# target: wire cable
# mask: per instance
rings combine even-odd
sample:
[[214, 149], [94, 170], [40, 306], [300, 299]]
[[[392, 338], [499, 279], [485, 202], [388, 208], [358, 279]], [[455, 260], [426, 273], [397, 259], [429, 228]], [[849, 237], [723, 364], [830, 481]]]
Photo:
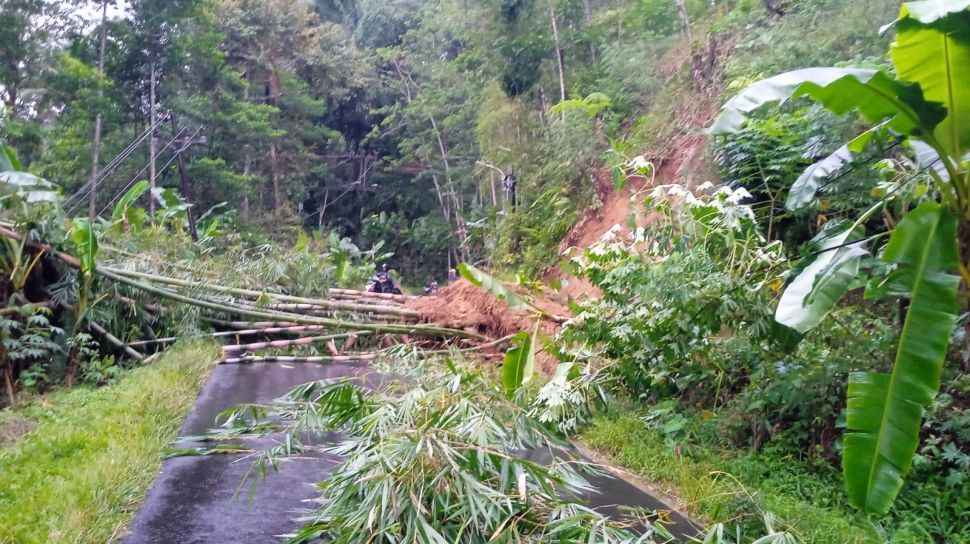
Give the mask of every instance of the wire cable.
[[[73, 214], [84, 203], [85, 199], [83, 198], [79, 200], [68, 209], [68, 214]], [[166, 150], [176, 141], [179, 136], [183, 131], [180, 131], [180, 133], [173, 136], [173, 138], [158, 152], [160, 153]], [[144, 166], [135, 177], [139, 177], [149, 168], [150, 163]], [[134, 181], [131, 181], [126, 187], [133, 185]]]
[[[159, 170], [159, 172], [163, 171], [169, 167], [177, 158], [180, 154], [186, 150], [192, 145], [192, 141], [204, 128], [204, 126], [200, 126], [185, 143], [184, 145], [175, 151], [172, 156]], [[100, 216], [118, 200], [130, 187], [134, 185], [148, 167], [147, 165], [127, 183], [124, 188], [113, 197], [109, 202], [97, 215]], [[177, 136], [169, 142], [169, 146], [177, 137]], [[150, 198], [154, 198], [154, 195], [150, 195]], [[183, 129], [180, 134], [186, 130]]]
[[127, 147], [120, 152], [94, 177], [85, 182], [77, 191], [64, 201], [63, 206], [68, 206], [74, 200], [80, 197], [82, 201], [88, 194], [95, 183], [100, 183], [113, 173], [147, 138], [153, 131], [160, 127], [163, 122], [168, 119], [169, 114], [165, 114], [161, 119], [138, 135]]

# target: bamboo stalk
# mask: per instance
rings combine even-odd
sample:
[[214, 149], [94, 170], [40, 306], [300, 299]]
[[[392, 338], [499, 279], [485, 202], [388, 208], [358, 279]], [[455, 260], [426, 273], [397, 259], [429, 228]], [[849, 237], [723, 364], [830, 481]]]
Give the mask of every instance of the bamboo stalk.
[[310, 332], [321, 331], [325, 327], [310, 325], [301, 325], [303, 326], [279, 327], [273, 327], [227, 331], [223, 331], [198, 335], [160, 338], [152, 340], [146, 340], [134, 342], [130, 342], [128, 346], [140, 346], [172, 343], [179, 340], [185, 340], [197, 338], [213, 338], [243, 336], [249, 336], [261, 334], [298, 334], [304, 332]]
[[220, 364], [268, 363], [268, 362], [289, 363], [366, 363], [374, 360], [377, 356], [373, 354], [365, 354], [367, 355], [345, 356], [323, 356], [301, 357], [279, 356], [248, 356], [223, 359]]
[[101, 336], [111, 344], [120, 349], [127, 355], [138, 362], [144, 362], [144, 356], [119, 339], [95, 322], [93, 321], [89, 321], [88, 325], [91, 329], [93, 331]]
[[299, 326], [299, 324], [290, 322], [268, 321], [229, 321], [203, 316], [202, 319], [207, 322], [218, 325], [228, 327], [239, 329], [263, 328], [270, 327], [292, 327]]
[[390, 300], [404, 303], [407, 299], [404, 295], [400, 295], [391, 293], [375, 293], [367, 291], [332, 288], [327, 291], [333, 298], [345, 297], [366, 298]]
[[[416, 320], [421, 317], [418, 311], [393, 307], [385, 307], [370, 305], [349, 305], [338, 303], [329, 308], [314, 304], [299, 304], [291, 303], [260, 305], [250, 301], [233, 301], [232, 305], [260, 310], [268, 310], [303, 314], [308, 315], [318, 315], [326, 317], [331, 312], [345, 310], [354, 312], [397, 317], [405, 319]], [[210, 297], [201, 297], [205, 300], [221, 303], [226, 303]]]
[[[213, 297], [203, 296], [196, 299], [198, 300], [223, 305], [235, 308], [245, 309], [255, 311], [267, 311], [277, 313], [285, 313], [289, 315], [300, 315], [327, 318], [333, 317], [332, 311], [328, 311], [321, 308], [311, 309], [307, 309], [291, 312], [286, 312], [280, 309], [278, 305], [262, 306], [257, 305], [249, 301], [226, 301]], [[374, 317], [380, 317], [382, 322], [387, 323], [416, 323], [420, 318], [409, 316], [401, 316], [390, 314], [375, 314]]]
[[191, 298], [173, 291], [157, 287], [122, 276], [106, 269], [98, 268], [95, 272], [106, 278], [160, 297], [215, 311], [260, 319], [275, 320], [287, 320], [297, 324], [318, 325], [336, 328], [348, 328], [372, 331], [378, 333], [397, 333], [429, 336], [460, 337], [487, 341], [487, 338], [479, 334], [461, 330], [429, 326], [371, 323], [358, 323], [346, 322], [333, 319], [278, 312], [259, 311], [229, 306]]
[[[470, 338], [478, 340], [489, 340], [480, 334], [461, 330], [429, 326], [407, 325], [395, 325], [372, 323], [350, 323], [332, 319], [274, 312], [266, 312], [236, 308], [194, 299], [169, 290], [160, 288], [122, 276], [98, 266], [95, 270], [97, 274], [114, 281], [167, 299], [215, 311], [274, 321], [285, 320], [304, 325], [319, 325], [337, 328], [349, 328], [372, 331], [378, 333], [398, 333], [419, 335]], [[33, 242], [29, 246], [35, 249], [48, 252], [72, 267], [80, 268], [80, 262], [76, 257], [57, 250], [45, 244]], [[22, 235], [0, 226], [0, 235], [19, 241], [24, 239]]]
[[258, 298], [265, 297], [274, 298], [283, 302], [293, 303], [307, 308], [318, 307], [337, 310], [360, 311], [417, 317], [417, 312], [396, 307], [360, 304], [286, 295], [275, 293], [216, 285], [133, 271], [111, 268], [103, 268], [116, 274], [148, 281], [187, 288], [203, 288], [208, 290], [233, 294], [238, 296]]
[[273, 348], [311, 345], [314, 343], [346, 338], [355, 335], [359, 336], [363, 335], [374, 334], [370, 331], [360, 331], [321, 336], [309, 337], [304, 337], [296, 339], [278, 340], [269, 341], [245, 344], [227, 345], [222, 347], [223, 353], [228, 353], [240, 351], [256, 351]]

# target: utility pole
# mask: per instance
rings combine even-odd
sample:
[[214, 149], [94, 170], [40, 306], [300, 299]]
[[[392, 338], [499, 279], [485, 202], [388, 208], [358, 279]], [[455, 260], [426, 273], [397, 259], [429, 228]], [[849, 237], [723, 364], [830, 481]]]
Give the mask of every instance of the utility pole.
[[156, 210], [155, 200], [156, 178], [156, 154], [157, 150], [156, 121], [156, 83], [155, 60], [149, 60], [150, 80], [150, 102], [149, 106], [150, 128], [151, 132], [150, 136], [149, 153], [149, 214], [153, 222]]
[[[198, 242], [198, 234], [195, 213], [193, 193], [190, 181], [187, 172], [184, 158], [181, 151], [188, 148], [194, 141], [188, 140], [182, 146], [180, 142], [176, 141], [176, 154], [181, 183], [180, 190], [182, 196], [188, 205], [186, 216], [187, 218], [190, 236], [194, 242]], [[173, 112], [169, 116], [172, 128], [173, 138], [178, 134], [178, 129], [176, 117]]]
[[[93, 144], [88, 216], [90, 221], [94, 221], [97, 214], [96, 206], [97, 202], [98, 178], [100, 171], [100, 151], [102, 135], [102, 119], [101, 105], [99, 101], [98, 110], [95, 120]], [[98, 66], [98, 98], [103, 98], [104, 72], [107, 28], [106, 19], [108, 0], [102, 0], [101, 30]]]

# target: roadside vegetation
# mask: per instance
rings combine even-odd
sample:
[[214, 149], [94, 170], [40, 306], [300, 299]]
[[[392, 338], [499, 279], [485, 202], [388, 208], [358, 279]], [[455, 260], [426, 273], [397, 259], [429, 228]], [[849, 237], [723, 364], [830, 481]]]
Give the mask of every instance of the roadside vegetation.
[[0, 429], [19, 429], [27, 433], [8, 436], [0, 448], [0, 536], [0, 542], [31, 543], [62, 542], [110, 542], [120, 537], [161, 466], [162, 450], [173, 441], [219, 353], [215, 345], [209, 342], [182, 343], [164, 354], [153, 364], [125, 372], [103, 387], [81, 386], [32, 398], [17, 410], [1, 412]]
[[[345, 459], [320, 486], [320, 502], [290, 541], [473, 542], [666, 542], [663, 513], [612, 520], [576, 501], [594, 467], [577, 459], [543, 465], [523, 456], [523, 449], [567, 451], [577, 439], [672, 494], [705, 530], [697, 538], [706, 544], [970, 542], [970, 115], [970, 2], [869, 0], [392, 0], [135, 0], [120, 14], [108, 0], [88, 2], [88, 12], [56, 0], [11, 1], [0, 9], [0, 129], [0, 531], [0, 540], [105, 542], [119, 535], [217, 352], [204, 338], [228, 339], [222, 355], [232, 361], [367, 362], [398, 377], [378, 392], [342, 380], [306, 384], [267, 406], [244, 406], [225, 412], [212, 441], [284, 430], [290, 439], [257, 457], [257, 469], [306, 450], [301, 433], [343, 432], [346, 441], [322, 448]], [[359, 292], [384, 263], [398, 282], [414, 288], [457, 269], [461, 284], [422, 301]]]

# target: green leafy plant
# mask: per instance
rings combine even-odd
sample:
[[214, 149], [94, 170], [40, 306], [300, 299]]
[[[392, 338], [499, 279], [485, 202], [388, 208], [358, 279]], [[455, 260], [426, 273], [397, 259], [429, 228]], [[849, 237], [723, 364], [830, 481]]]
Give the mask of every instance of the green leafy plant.
[[[813, 201], [820, 181], [843, 166], [881, 130], [907, 141], [934, 182], [935, 193], [902, 217], [881, 256], [888, 274], [874, 282], [867, 296], [897, 296], [910, 300], [891, 373], [867, 372], [850, 375], [843, 461], [846, 488], [852, 504], [869, 512], [886, 513], [896, 497], [916, 451], [922, 414], [938, 390], [941, 370], [958, 309], [959, 271], [965, 282], [969, 279], [970, 247], [965, 241], [970, 229], [970, 160], [970, 73], [965, 69], [970, 63], [970, 2], [962, 0], [905, 3], [895, 24], [896, 38], [890, 52], [896, 77], [882, 71], [851, 68], [810, 68], [782, 74], [753, 84], [727, 103], [713, 128], [717, 134], [739, 130], [748, 113], [765, 104], [805, 96], [839, 115], [856, 111], [876, 126], [806, 171], [789, 192], [788, 205], [793, 209]], [[888, 195], [847, 228], [830, 230], [814, 258], [791, 283], [776, 316], [779, 321], [803, 331], [817, 324], [853, 284], [864, 247], [858, 229], [870, 214], [886, 205], [893, 195]]]
[[563, 451], [546, 464], [522, 454], [526, 448], [537, 452], [565, 446], [557, 436], [527, 411], [530, 394], [522, 388], [510, 399], [491, 376], [460, 360], [446, 360], [425, 366], [406, 383], [391, 381], [379, 389], [366, 388], [351, 380], [326, 380], [300, 385], [270, 406], [239, 406], [223, 414], [224, 428], [236, 433], [263, 433], [263, 423], [279, 420], [287, 435], [281, 446], [260, 453], [251, 475], [264, 474], [283, 457], [316, 448], [299, 441], [307, 433], [341, 432], [345, 437], [340, 443], [321, 448], [344, 459], [322, 485], [319, 507], [303, 519], [305, 526], [289, 538], [292, 543], [312, 542], [320, 538], [339, 543], [374, 542], [408, 542], [441, 544], [451, 542], [598, 542], [607, 544], [665, 542], [670, 536], [661, 528], [649, 524], [638, 536], [624, 527], [630, 520], [610, 520], [574, 500], [577, 493], [594, 491], [582, 475], [596, 470]]

